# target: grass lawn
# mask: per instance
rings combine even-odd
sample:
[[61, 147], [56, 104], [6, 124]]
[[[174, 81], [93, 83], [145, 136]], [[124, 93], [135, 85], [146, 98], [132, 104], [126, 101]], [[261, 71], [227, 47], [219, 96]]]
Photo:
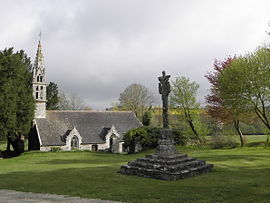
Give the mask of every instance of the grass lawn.
[[213, 172], [199, 176], [173, 182], [123, 175], [117, 173], [121, 165], [152, 152], [150, 151], [133, 155], [124, 155], [110, 154], [95, 152], [80, 151], [68, 152], [28, 152], [18, 157], [10, 159], [0, 159], [0, 188], [35, 192], [59, 194], [92, 198], [115, 200], [129, 202], [158, 202], [162, 203], [183, 202], [270, 202], [270, 179], [269, 175], [270, 167], [270, 149], [259, 147], [241, 148], [216, 150], [196, 147], [179, 147], [180, 152], [187, 153], [191, 156], [197, 157], [215, 165]]
[[246, 135], [244, 136], [246, 140], [246, 146], [264, 146], [265, 144], [266, 138], [267, 140], [267, 135]]
[[[244, 135], [245, 145], [245, 146], [250, 147], [265, 146], [265, 142], [267, 138], [267, 135]], [[240, 146], [240, 144], [239, 135], [234, 135], [233, 138], [238, 145]], [[206, 136], [207, 144], [210, 145], [211, 141], [211, 136]]]

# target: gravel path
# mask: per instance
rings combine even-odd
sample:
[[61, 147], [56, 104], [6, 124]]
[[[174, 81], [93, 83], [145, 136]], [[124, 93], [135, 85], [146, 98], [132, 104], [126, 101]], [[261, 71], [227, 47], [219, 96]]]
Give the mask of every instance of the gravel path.
[[42, 203], [53, 203], [57, 202], [64, 203], [120, 203], [120, 202], [105, 200], [90, 199], [75, 197], [71, 197], [60, 195], [46, 194], [38, 193], [24, 192], [20, 192], [12, 190], [0, 190], [0, 203], [37, 203], [35, 202]]

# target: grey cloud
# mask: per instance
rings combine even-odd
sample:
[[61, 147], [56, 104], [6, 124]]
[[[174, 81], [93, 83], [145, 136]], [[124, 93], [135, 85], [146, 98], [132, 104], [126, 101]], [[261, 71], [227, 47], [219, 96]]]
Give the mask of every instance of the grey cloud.
[[[14, 46], [19, 49], [25, 49], [30, 56], [34, 58], [37, 45], [39, 30], [43, 32], [42, 41], [48, 81], [53, 81], [57, 83], [61, 91], [69, 94], [74, 93], [83, 98], [88, 105], [97, 109], [103, 109], [109, 106], [112, 102], [117, 101], [120, 93], [129, 85], [136, 82], [144, 85], [152, 91], [158, 103], [160, 99], [157, 90], [157, 78], [164, 68], [171, 75], [173, 79], [178, 76], [186, 76], [200, 84], [199, 97], [202, 102], [209, 86], [204, 76], [212, 67], [214, 59], [224, 59], [227, 55], [242, 54], [253, 49], [265, 40], [270, 40], [265, 33], [269, 19], [270, 3], [266, 0], [259, 1], [253, 0], [225, 1], [207, 0], [203, 1], [153, 0], [142, 1], [134, 0], [125, 1], [121, 0], [93, 0], [89, 1], [83, 0], [63, 0], [53, 1], [29, 0], [27, 4], [19, 1], [6, 1], [0, 9], [0, 17], [5, 18], [9, 17], [9, 23], [1, 21], [0, 46]], [[12, 16], [7, 12], [11, 10]]]

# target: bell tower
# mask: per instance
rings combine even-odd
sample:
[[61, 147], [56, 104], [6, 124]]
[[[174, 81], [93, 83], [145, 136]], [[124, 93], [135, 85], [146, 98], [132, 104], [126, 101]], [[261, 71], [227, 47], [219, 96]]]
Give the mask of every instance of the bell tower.
[[44, 59], [41, 47], [41, 43], [39, 39], [38, 47], [35, 59], [33, 70], [33, 77], [32, 84], [33, 92], [33, 96], [36, 102], [35, 114], [35, 118], [45, 118], [46, 116], [46, 87]]

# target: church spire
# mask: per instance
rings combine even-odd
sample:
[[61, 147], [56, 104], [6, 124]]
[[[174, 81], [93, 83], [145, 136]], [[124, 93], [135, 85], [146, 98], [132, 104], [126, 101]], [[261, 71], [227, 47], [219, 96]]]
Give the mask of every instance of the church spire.
[[35, 59], [34, 66], [33, 74], [36, 75], [37, 75], [37, 74], [39, 71], [43, 73], [44, 75], [45, 73], [44, 60], [44, 56], [43, 56], [41, 44], [40, 40], [39, 39], [38, 47]]
[[36, 118], [45, 118], [46, 114], [46, 87], [45, 74], [44, 57], [42, 52], [41, 43], [39, 39], [39, 41], [37, 51], [34, 64], [33, 71], [33, 77], [32, 84], [33, 92], [33, 96], [36, 102], [35, 117]]

